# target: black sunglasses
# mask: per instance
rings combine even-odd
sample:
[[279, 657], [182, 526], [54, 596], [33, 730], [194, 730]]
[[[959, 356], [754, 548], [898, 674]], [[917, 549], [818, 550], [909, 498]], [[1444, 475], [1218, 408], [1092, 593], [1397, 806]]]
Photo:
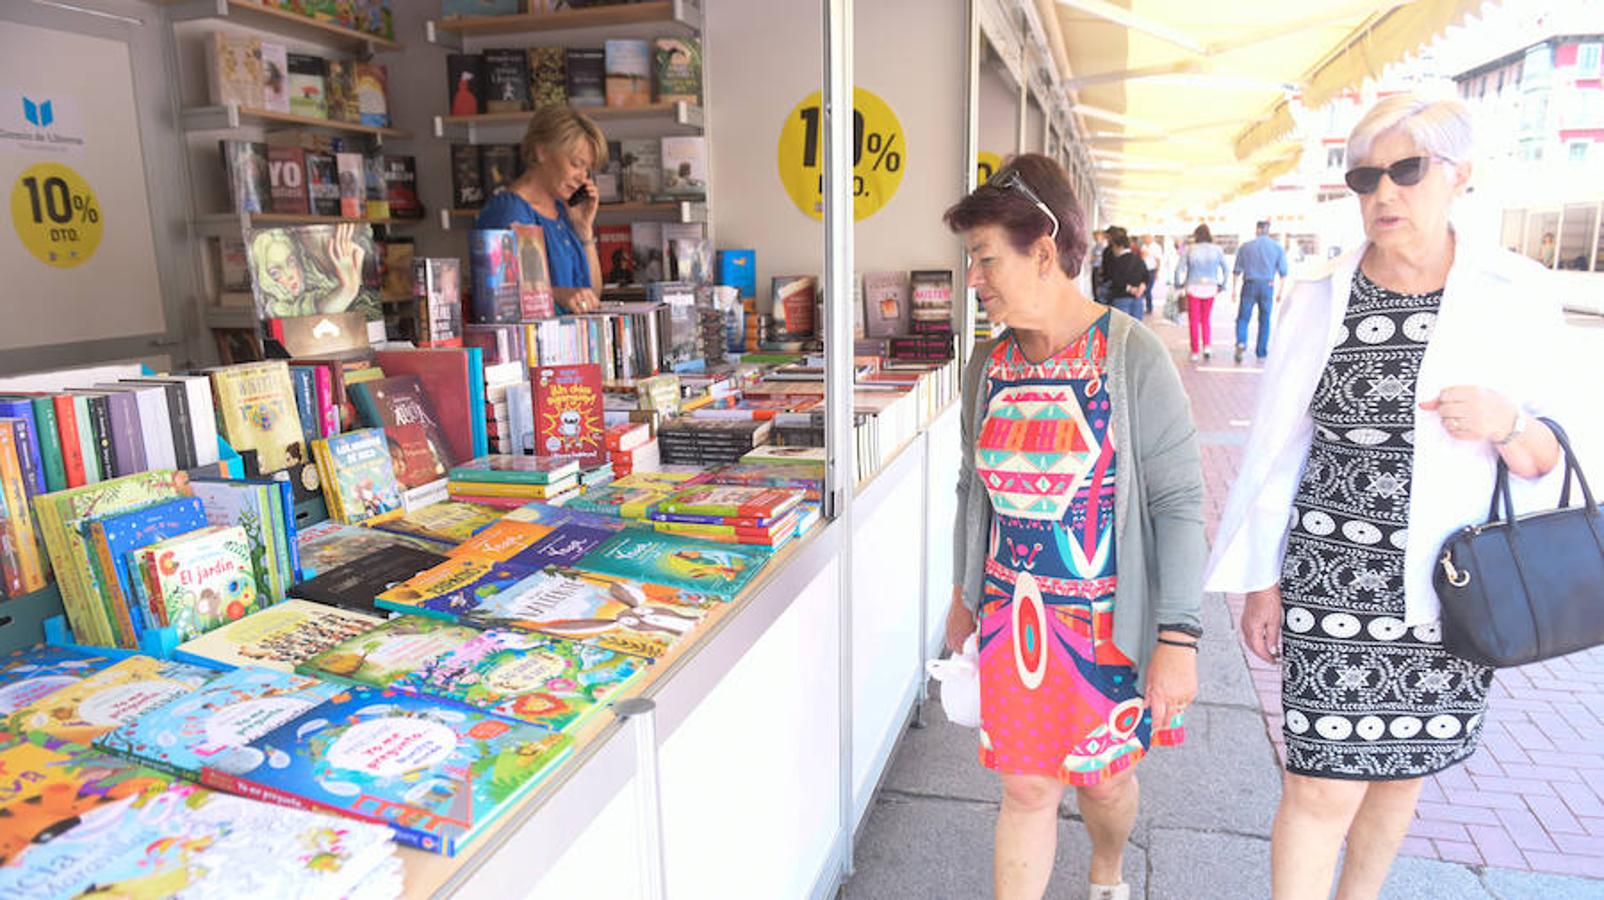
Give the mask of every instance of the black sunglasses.
[[1012, 190], [1018, 192], [1032, 202], [1051, 222], [1050, 238], [1055, 240], [1060, 228], [1060, 224], [1058, 218], [1024, 180], [1018, 170], [1010, 170], [997, 177], [990, 180], [987, 184], [1003, 190]]
[[1452, 162], [1445, 158], [1432, 155], [1419, 155], [1398, 160], [1385, 167], [1369, 166], [1357, 167], [1346, 172], [1344, 179], [1349, 188], [1359, 195], [1368, 195], [1377, 189], [1384, 174], [1400, 187], [1412, 186], [1420, 182], [1427, 172], [1430, 161], [1434, 159], [1445, 162]]

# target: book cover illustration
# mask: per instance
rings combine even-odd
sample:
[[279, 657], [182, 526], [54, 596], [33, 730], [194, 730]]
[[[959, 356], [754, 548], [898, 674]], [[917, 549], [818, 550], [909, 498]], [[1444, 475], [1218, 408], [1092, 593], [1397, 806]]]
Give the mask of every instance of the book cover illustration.
[[207, 48], [210, 71], [210, 96], [213, 103], [219, 105], [234, 105], [247, 108], [261, 108], [264, 102], [263, 91], [262, 49], [259, 39], [215, 32]]
[[236, 621], [266, 605], [266, 601], [258, 591], [251, 556], [250, 542], [240, 526], [211, 526], [196, 532], [163, 541], [135, 552], [148, 594], [148, 611], [160, 624], [173, 626], [181, 640], [187, 640], [226, 623]]
[[515, 223], [509, 227], [514, 234], [518, 259], [518, 274], [519, 304], [521, 321], [532, 321], [553, 317], [556, 313], [543, 231], [539, 225]]
[[[262, 483], [224, 480], [196, 479], [191, 485], [196, 497], [202, 502], [208, 526], [239, 526], [244, 532], [250, 548], [250, 558], [258, 593], [265, 598], [264, 606], [282, 599], [293, 575], [289, 570], [288, 547], [281, 546], [286, 539], [280, 529], [279, 519], [283, 516], [281, 495], [277, 510], [274, 503], [276, 487]], [[164, 537], [179, 537], [181, 532]]]
[[624, 530], [630, 524], [614, 516], [598, 514], [576, 509], [569, 506], [556, 506], [538, 501], [532, 501], [506, 514], [505, 520], [543, 525], [553, 528], [567, 524], [575, 524], [595, 529], [616, 532]]
[[385, 591], [445, 561], [446, 557], [439, 553], [410, 546], [396, 545], [372, 551], [355, 559], [320, 572], [316, 577], [299, 583], [291, 589], [294, 596], [328, 606], [378, 615], [387, 615], [375, 606], [375, 598]]
[[731, 600], [757, 576], [771, 555], [763, 548], [731, 544], [713, 544], [669, 534], [632, 532], [617, 535], [583, 558], [575, 568], [647, 583], [655, 583], [718, 596], [722, 600]]
[[375, 247], [372, 226], [363, 222], [251, 229], [247, 243], [253, 295], [259, 318], [268, 319], [356, 311], [361, 311], [368, 322], [381, 320], [379, 257]]
[[502, 519], [450, 551], [451, 557], [472, 557], [495, 562], [511, 561], [522, 552], [538, 543], [556, 530], [554, 526], [529, 523], [507, 519]]
[[612, 39], [604, 42], [605, 105], [609, 107], [647, 107], [652, 103], [651, 81], [652, 65], [651, 48], [647, 41]]
[[364, 166], [364, 212], [368, 219], [377, 220], [388, 219], [390, 214], [387, 189], [384, 177], [383, 156], [375, 155], [363, 156]]
[[480, 324], [515, 323], [521, 319], [520, 277], [518, 238], [513, 229], [473, 229], [468, 237], [473, 288], [469, 320]]
[[532, 372], [537, 438], [537, 456], [578, 456], [582, 467], [590, 467], [606, 460], [604, 437], [603, 402], [600, 367], [595, 364], [536, 366]]
[[573, 499], [567, 504], [572, 509], [631, 520], [643, 520], [648, 518], [662, 502], [674, 496], [676, 490], [653, 487], [638, 487], [622, 486], [615, 483]]
[[289, 77], [290, 110], [293, 115], [324, 119], [328, 118], [325, 60], [319, 57], [289, 52], [287, 61]]
[[610, 529], [593, 528], [574, 524], [557, 526], [552, 532], [516, 554], [511, 558], [510, 562], [532, 568], [541, 568], [553, 565], [571, 565], [611, 537], [615, 532]]
[[329, 521], [308, 526], [300, 531], [299, 544], [302, 578], [312, 579], [336, 567], [389, 547], [404, 546], [444, 556], [454, 544], [417, 536], [346, 525]]
[[480, 146], [480, 168], [483, 180], [485, 197], [488, 197], [509, 186], [522, 170], [518, 144], [493, 144]]
[[460, 260], [453, 258], [440, 258], [430, 257], [413, 259], [413, 286], [424, 307], [419, 312], [421, 340], [442, 344], [460, 338], [462, 334], [462, 307], [460, 291]]
[[493, 596], [464, 616], [463, 622], [482, 628], [512, 628], [539, 633], [650, 659], [663, 658], [702, 622], [719, 600], [713, 596], [660, 585], [647, 584], [555, 566], [529, 577], [511, 590]]
[[952, 331], [953, 273], [949, 270], [918, 270], [911, 273], [909, 277], [911, 296], [911, 325], [914, 332], [943, 333]]
[[[659, 139], [625, 139], [620, 141], [622, 176], [621, 191], [625, 202], [647, 202], [661, 191], [663, 173], [661, 143]], [[646, 263], [641, 257], [640, 241], [631, 239], [635, 247], [635, 266], [638, 271], [645, 271]], [[645, 238], [651, 248], [660, 250], [660, 234], [657, 239]], [[648, 276], [637, 280], [645, 281], [654, 280]]]
[[567, 105], [566, 51], [560, 47], [536, 47], [527, 49], [530, 83], [531, 108], [538, 109], [547, 105]]
[[563, 481], [578, 475], [580, 468], [577, 460], [562, 458], [529, 456], [509, 454], [498, 454], [476, 458], [453, 468], [450, 472], [452, 480], [469, 481], [483, 481], [522, 484], [544, 484]]
[[414, 375], [401, 375], [353, 385], [351, 391], [369, 424], [383, 428], [391, 456], [396, 479], [406, 488], [416, 488], [445, 477], [453, 460], [433, 407], [420, 379]]
[[351, 688], [273, 730], [249, 745], [263, 755], [264, 763], [238, 777], [246, 788], [258, 787], [278, 802], [306, 804], [390, 825], [404, 843], [449, 856], [548, 773], [571, 750], [571, 739], [544, 729], [389, 690]]
[[224, 139], [220, 144], [229, 183], [232, 206], [235, 212], [259, 213], [268, 212], [271, 207], [271, 198], [266, 144]]
[[653, 65], [655, 76], [655, 96], [658, 103], [683, 102], [699, 106], [701, 100], [702, 78], [702, 52], [700, 42], [695, 38], [670, 37], [657, 39], [653, 46]]
[[449, 54], [447, 58], [448, 88], [450, 93], [449, 106], [451, 116], [474, 116], [485, 112], [484, 98], [486, 79], [486, 67], [484, 57], [479, 54]]
[[59, 690], [73, 685], [115, 663], [115, 658], [45, 645], [39, 645], [0, 656], [0, 716], [8, 716], [20, 709], [34, 704]]
[[418, 195], [417, 186], [416, 160], [414, 156], [399, 155], [384, 155], [382, 160], [386, 193], [390, 214], [393, 219], [411, 220], [415, 221], [423, 218], [424, 211]]
[[57, 738], [84, 744], [157, 706], [203, 685], [220, 674], [214, 670], [177, 662], [167, 662], [135, 654], [71, 685], [64, 687], [13, 713], [8, 721], [7, 730], [18, 733], [43, 732]]
[[337, 505], [346, 523], [356, 524], [388, 514], [401, 508], [400, 491], [383, 429], [371, 428], [341, 434], [319, 442], [315, 447], [327, 456], [327, 467], [334, 480], [324, 484], [325, 491], [337, 494]]
[[678, 493], [658, 505], [661, 512], [680, 515], [758, 519], [772, 519], [782, 516], [797, 506], [803, 498], [801, 491], [738, 485], [719, 484], [694, 487]]
[[293, 671], [296, 665], [342, 642], [378, 627], [385, 620], [380, 617], [299, 599], [289, 599], [181, 644], [177, 652], [184, 656], [201, 658], [236, 667], [252, 666], [284, 672]]
[[453, 144], [450, 149], [452, 170], [453, 204], [455, 208], [477, 208], [485, 202], [486, 195], [480, 161], [479, 146], [470, 144]]
[[488, 597], [508, 589], [537, 570], [529, 566], [474, 557], [454, 557], [380, 593], [375, 602], [382, 609], [453, 620], [480, 604]]
[[455, 546], [465, 541], [501, 518], [503, 511], [478, 504], [456, 501], [442, 501], [413, 511], [404, 516], [376, 523], [375, 527], [388, 531], [421, 537]]
[[553, 732], [573, 733], [609, 699], [625, 690], [642, 676], [647, 660], [592, 645], [579, 644], [520, 631], [491, 630], [425, 665], [417, 672], [395, 683], [396, 690], [448, 699], [490, 713], [534, 725]]
[[329, 120], [351, 123], [358, 123], [362, 120], [356, 94], [355, 62], [350, 60], [331, 59], [326, 62], [325, 81], [325, 102]]
[[491, 113], [520, 111], [530, 108], [530, 75], [527, 52], [522, 48], [487, 48], [483, 52], [486, 81], [485, 101], [486, 111]]
[[288, 56], [286, 44], [263, 41], [260, 45], [262, 66], [263, 92], [262, 108], [271, 112], [290, 113], [288, 74]]
[[227, 672], [189, 693], [182, 694], [99, 737], [95, 746], [187, 779], [199, 780], [203, 766], [231, 774], [247, 771], [263, 760], [245, 745], [293, 717], [341, 692], [345, 687], [309, 677], [261, 668], [246, 667]]
[[388, 104], [387, 71], [384, 65], [370, 62], [356, 62], [355, 67], [355, 92], [361, 125], [377, 127], [387, 127], [391, 124]]
[[661, 139], [661, 151], [663, 170], [662, 194], [679, 199], [699, 199], [705, 196], [707, 191], [707, 146], [705, 136], [666, 136]]
[[305, 660], [296, 667], [297, 673], [382, 688], [415, 671], [428, 662], [477, 636], [478, 630], [436, 619], [419, 616], [401, 616], [389, 620], [374, 629], [349, 639]]
[[903, 272], [870, 272], [863, 276], [863, 289], [865, 313], [865, 335], [870, 338], [888, 337], [907, 333], [910, 316], [910, 297], [908, 275]]
[[816, 279], [812, 276], [775, 276], [772, 283], [773, 312], [775, 340], [796, 340], [813, 338], [815, 330]]
[[268, 146], [267, 151], [269, 188], [271, 211], [277, 214], [310, 214], [312, 209], [307, 180], [306, 161], [307, 151], [299, 147]]
[[137, 572], [129, 570], [129, 555], [142, 547], [204, 528], [209, 524], [201, 498], [185, 497], [162, 502], [88, 523], [86, 539], [92, 552], [96, 579], [101, 591], [113, 604], [128, 609], [137, 621], [136, 628], [141, 631], [156, 624], [145, 620], [142, 605], [138, 603]]

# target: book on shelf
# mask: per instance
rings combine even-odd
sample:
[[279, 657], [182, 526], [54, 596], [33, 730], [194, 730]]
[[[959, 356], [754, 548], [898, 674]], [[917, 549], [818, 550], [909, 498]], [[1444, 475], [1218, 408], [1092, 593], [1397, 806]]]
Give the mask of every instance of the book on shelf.
[[785, 275], [774, 277], [772, 281], [772, 319], [775, 338], [783, 341], [812, 339], [816, 334], [815, 308], [817, 301], [817, 279], [810, 275]]
[[42, 644], [8, 652], [0, 656], [0, 716], [9, 716], [19, 709], [29, 706], [66, 687], [73, 685], [119, 661], [116, 657]]
[[[339, 215], [346, 218], [362, 218], [365, 212], [364, 161], [362, 155], [357, 153], [342, 152], [335, 154], [338, 191], [339, 195]], [[387, 242], [387, 248], [396, 244]]]
[[[341, 553], [342, 558], [353, 551], [364, 550], [357, 557], [317, 570], [316, 576], [293, 586], [291, 592], [294, 597], [330, 607], [384, 617], [389, 614], [375, 605], [375, 598], [383, 592], [446, 560], [441, 551], [450, 545], [432, 541], [427, 545], [436, 549], [426, 549], [403, 543], [379, 544], [377, 538], [355, 536], [355, 545]], [[395, 538], [410, 538], [410, 535], [384, 535]]]
[[487, 71], [484, 56], [480, 54], [448, 54], [447, 59], [449, 107], [451, 116], [475, 116], [485, 112], [485, 98]]
[[604, 42], [605, 106], [619, 108], [650, 106], [652, 100], [652, 67], [651, 46], [646, 40], [610, 39]]
[[709, 594], [726, 601], [732, 600], [758, 574], [771, 554], [760, 548], [731, 544], [715, 544], [669, 534], [634, 531], [616, 535], [583, 558], [575, 567], [582, 570]]
[[569, 105], [576, 108], [590, 108], [606, 106], [606, 62], [605, 51], [600, 48], [577, 48], [571, 47], [566, 49], [565, 62], [566, 85]]
[[195, 658], [229, 666], [292, 672], [296, 665], [344, 641], [378, 627], [385, 620], [378, 616], [292, 598], [206, 633], [180, 645], [175, 652], [179, 658]]
[[718, 284], [735, 287], [741, 299], [755, 299], [757, 287], [756, 251], [749, 249], [720, 249], [717, 254], [717, 266], [716, 275]]
[[473, 209], [482, 206], [487, 197], [481, 167], [480, 147], [470, 144], [453, 144], [450, 149], [451, 161], [453, 207], [461, 209]]
[[635, 280], [635, 271], [630, 229], [628, 225], [598, 225], [595, 230], [604, 284], [613, 285], [633, 284]]
[[391, 121], [388, 98], [388, 72], [384, 65], [372, 62], [360, 62], [355, 63], [355, 91], [361, 125], [384, 128], [389, 127]]
[[[636, 221], [630, 224], [632, 251], [634, 255], [635, 284], [648, 284], [655, 281], [662, 281], [666, 276], [666, 262], [663, 252], [663, 223], [659, 222]], [[626, 180], [629, 175], [626, 169]]]
[[364, 208], [366, 217], [373, 220], [380, 220], [389, 218], [388, 192], [384, 176], [384, 169], [382, 157], [377, 155], [364, 156], [364, 188], [365, 204]]
[[268, 149], [264, 143], [236, 140], [221, 140], [220, 146], [229, 186], [230, 197], [233, 211], [244, 213], [262, 213], [271, 211], [272, 194], [268, 174]]
[[272, 212], [279, 214], [306, 215], [311, 214], [311, 202], [306, 173], [306, 151], [301, 148], [269, 146], [267, 150], [269, 185]]
[[240, 526], [210, 526], [136, 550], [131, 564], [140, 572], [135, 583], [147, 617], [162, 626], [174, 628], [179, 640], [187, 640], [262, 608], [268, 603], [257, 588], [249, 540]]
[[399, 155], [384, 155], [383, 160], [385, 185], [390, 217], [394, 219], [418, 220], [423, 218], [425, 211], [418, 197], [416, 163], [415, 157]]
[[331, 516], [338, 521], [347, 524], [359, 524], [395, 513], [401, 508], [400, 489], [382, 429], [368, 428], [318, 440], [313, 444]]
[[260, 39], [223, 32], [213, 32], [206, 46], [211, 103], [218, 105], [233, 105], [249, 108], [263, 107], [263, 92], [262, 49]]
[[488, 113], [523, 111], [530, 108], [530, 75], [528, 55], [524, 48], [488, 48], [483, 51], [485, 74], [485, 106]]
[[652, 46], [655, 98], [658, 103], [683, 102], [700, 106], [702, 87], [702, 52], [699, 39], [689, 37], [666, 37], [655, 40]]
[[953, 291], [953, 273], [949, 270], [915, 270], [910, 275], [909, 280], [912, 299], [910, 323], [911, 331], [917, 333], [950, 333], [952, 329]]
[[264, 479], [238, 480], [218, 478], [192, 478], [190, 487], [199, 501], [208, 526], [238, 526], [244, 531], [258, 594], [269, 604], [282, 600], [289, 585], [295, 580], [288, 547], [289, 535], [285, 529], [286, 517], [292, 524], [294, 516], [293, 504], [286, 510], [283, 491], [277, 483]]
[[292, 114], [305, 117], [324, 119], [328, 118], [326, 91], [326, 61], [320, 57], [292, 52], [288, 54], [288, 86], [290, 98], [290, 110]]
[[509, 187], [521, 172], [522, 168], [519, 146], [515, 144], [490, 144], [480, 146], [480, 166], [483, 182], [484, 192], [487, 199], [499, 191]]
[[328, 118], [332, 121], [356, 124], [361, 123], [361, 115], [356, 92], [355, 60], [330, 59], [325, 62], [325, 102]]
[[606, 160], [598, 160], [592, 174], [596, 188], [597, 197], [600, 204], [615, 204], [622, 201], [622, 150], [620, 141], [613, 140], [606, 143]]
[[566, 65], [566, 50], [560, 47], [532, 47], [527, 50], [527, 62], [529, 73], [529, 93], [532, 108], [537, 109], [547, 106], [568, 105]]
[[282, 43], [263, 41], [259, 43], [262, 72], [262, 108], [268, 112], [287, 113], [291, 112], [287, 47]]
[[85, 744], [177, 696], [187, 693], [211, 680], [219, 674], [216, 670], [177, 662], [164, 662], [144, 655], [133, 655], [79, 681], [64, 687], [12, 713], [5, 728], [13, 734], [39, 732], [57, 739]]
[[0, 547], [0, 569], [4, 574], [7, 595], [15, 597], [41, 589], [47, 584], [48, 564], [45, 554], [40, 550], [41, 540], [30, 510], [29, 488], [19, 461], [18, 445], [12, 428], [0, 428], [0, 495], [7, 514], [0, 521], [0, 537], [7, 539]]
[[662, 180], [661, 191], [662, 196], [677, 200], [700, 200], [706, 196], [708, 181], [707, 146], [705, 136], [666, 136], [661, 139]]
[[341, 200], [336, 159], [333, 154], [307, 152], [304, 157], [307, 179], [307, 190], [312, 213], [321, 216], [338, 217], [341, 213]]
[[287, 365], [282, 360], [221, 367], [210, 372], [222, 433], [236, 451], [255, 450], [262, 470], [270, 473], [307, 460]]
[[865, 335], [869, 338], [881, 338], [906, 334], [909, 328], [911, 303], [909, 278], [907, 272], [868, 272], [862, 276], [865, 319]]
[[624, 139], [620, 141], [621, 183], [621, 194], [624, 202], [639, 203], [652, 201], [663, 190], [663, 160], [661, 140], [656, 138], [643, 139]]

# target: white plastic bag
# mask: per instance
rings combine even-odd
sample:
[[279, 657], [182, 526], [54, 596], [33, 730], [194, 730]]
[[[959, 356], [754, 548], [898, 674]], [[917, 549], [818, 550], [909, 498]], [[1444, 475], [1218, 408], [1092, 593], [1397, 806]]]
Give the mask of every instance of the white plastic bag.
[[967, 727], [981, 727], [977, 633], [972, 633], [965, 642], [961, 653], [948, 658], [927, 660], [927, 673], [941, 683], [940, 697], [946, 716], [952, 723]]

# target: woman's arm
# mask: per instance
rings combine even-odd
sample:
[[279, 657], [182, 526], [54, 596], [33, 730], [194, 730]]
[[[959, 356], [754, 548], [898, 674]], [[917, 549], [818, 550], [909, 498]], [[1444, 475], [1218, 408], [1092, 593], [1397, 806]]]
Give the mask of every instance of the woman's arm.
[[1196, 429], [1190, 414], [1190, 405], [1177, 370], [1151, 334], [1133, 329], [1127, 340], [1132, 405], [1140, 408], [1138, 432], [1134, 438], [1145, 482], [1148, 512], [1154, 525], [1152, 553], [1157, 554], [1160, 595], [1153, 600], [1157, 623], [1200, 626], [1204, 568], [1207, 552], [1202, 511], [1204, 491]]
[[[1421, 402], [1419, 408], [1438, 414], [1445, 430], [1457, 440], [1491, 442], [1513, 475], [1528, 478], [1538, 478], [1547, 474], [1559, 463], [1561, 452], [1557, 439], [1547, 426], [1534, 419], [1529, 419], [1515, 402], [1493, 390], [1477, 386], [1461, 385], [1446, 388], [1435, 397]], [[1517, 435], [1517, 422], [1521, 426]]]

